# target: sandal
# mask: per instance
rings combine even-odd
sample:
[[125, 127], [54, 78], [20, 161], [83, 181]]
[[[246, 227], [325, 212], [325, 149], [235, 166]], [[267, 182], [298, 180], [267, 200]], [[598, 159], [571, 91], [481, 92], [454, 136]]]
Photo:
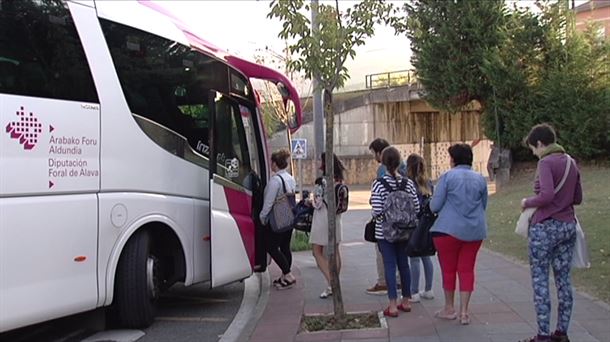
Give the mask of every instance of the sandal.
[[281, 290], [288, 289], [292, 287], [296, 281], [290, 282], [287, 281], [283, 279], [280, 279], [278, 283], [275, 284], [276, 288], [276, 289]]
[[410, 306], [404, 306], [403, 304], [399, 304], [398, 306], [397, 304], [397, 309], [404, 312], [411, 312], [411, 310], [412, 310]]
[[433, 315], [437, 318], [447, 320], [453, 320], [457, 319], [457, 315], [455, 312], [447, 314], [444, 310], [439, 310]]
[[463, 325], [469, 325], [471, 321], [469, 314], [465, 313], [460, 315], [460, 324]]
[[389, 307], [383, 311], [383, 315], [386, 317], [391, 317], [395, 318], [398, 317], [399, 314], [398, 311], [394, 312], [391, 312]]

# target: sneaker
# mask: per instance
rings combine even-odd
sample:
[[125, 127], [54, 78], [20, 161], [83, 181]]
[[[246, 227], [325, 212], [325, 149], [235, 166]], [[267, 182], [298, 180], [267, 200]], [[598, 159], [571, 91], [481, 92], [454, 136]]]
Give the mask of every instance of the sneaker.
[[332, 288], [330, 287], [328, 287], [321, 293], [319, 297], [323, 299], [327, 298], [332, 295]]
[[535, 337], [533, 337], [527, 339], [521, 340], [518, 342], [545, 342], [554, 341], [550, 338], [546, 337], [533, 336]]
[[431, 289], [430, 291], [425, 291], [421, 293], [421, 298], [429, 300], [431, 300], [435, 298], [434, 293]]
[[413, 294], [409, 300], [409, 302], [415, 303], [419, 303], [420, 301], [420, 294], [418, 293], [414, 294]]
[[387, 286], [385, 285], [376, 284], [370, 288], [366, 289], [366, 293], [368, 294], [375, 295], [386, 295], [387, 293]]
[[551, 341], [556, 342], [570, 342], [569, 337], [568, 339], [567, 335], [554, 332], [551, 336]]

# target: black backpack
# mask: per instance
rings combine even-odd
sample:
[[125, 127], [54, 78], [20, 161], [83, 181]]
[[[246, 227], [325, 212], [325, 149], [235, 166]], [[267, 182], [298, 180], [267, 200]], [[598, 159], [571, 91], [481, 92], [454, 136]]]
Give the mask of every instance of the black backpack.
[[[335, 192], [336, 210], [336, 214], [342, 214], [348, 210], [349, 198], [349, 190], [348, 186], [342, 183], [335, 184]], [[320, 176], [315, 182], [317, 184], [320, 182], [321, 178]], [[324, 199], [324, 203], [328, 208], [328, 206]]]
[[307, 233], [311, 231], [312, 222], [314, 209], [313, 206], [307, 204], [305, 200], [300, 200], [297, 204], [295, 208], [295, 214], [294, 221], [293, 225], [294, 229]]
[[432, 212], [429, 206], [430, 198], [429, 196], [424, 198], [424, 203], [421, 203], [421, 210], [419, 216], [418, 224], [414, 231], [412, 232], [406, 248], [407, 255], [410, 257], [415, 257], [432, 256], [436, 254], [436, 248], [435, 248], [430, 230], [436, 219], [437, 215]]
[[342, 183], [340, 183], [335, 185], [336, 210], [336, 214], [341, 214], [347, 211], [348, 210], [349, 198], [349, 190], [348, 186]]

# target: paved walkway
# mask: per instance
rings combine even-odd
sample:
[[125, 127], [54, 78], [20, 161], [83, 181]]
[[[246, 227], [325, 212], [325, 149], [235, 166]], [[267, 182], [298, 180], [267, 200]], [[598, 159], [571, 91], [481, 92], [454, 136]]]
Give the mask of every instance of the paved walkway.
[[[472, 323], [468, 326], [460, 326], [457, 321], [442, 321], [434, 318], [433, 313], [443, 306], [440, 271], [435, 257], [434, 291], [437, 298], [412, 305], [413, 311], [387, 320], [387, 328], [363, 330], [299, 333], [299, 327], [302, 314], [332, 313], [332, 299], [321, 299], [317, 296], [325, 287], [322, 274], [318, 270], [310, 252], [299, 252], [294, 254], [293, 270], [298, 280], [297, 286], [291, 289], [280, 291], [270, 287], [267, 305], [249, 340], [253, 342], [286, 341], [356, 341], [429, 342], [450, 341], [454, 342], [473, 341], [512, 342], [535, 335], [536, 328], [529, 274], [529, 270], [487, 250], [481, 250], [477, 264], [476, 288], [471, 301]], [[387, 305], [387, 296], [366, 295], [365, 289], [375, 282], [376, 276], [373, 245], [362, 240], [363, 224], [370, 213], [366, 210], [354, 210], [350, 204], [350, 211], [343, 216], [344, 241], [341, 246], [343, 261], [341, 280], [344, 301], [347, 312], [382, 311]], [[572, 342], [610, 341], [610, 311], [607, 306], [581, 294], [575, 294], [574, 312], [569, 332]], [[280, 273], [274, 263], [270, 271], [271, 280], [277, 278]], [[556, 322], [555, 315], [552, 320], [552, 328]]]

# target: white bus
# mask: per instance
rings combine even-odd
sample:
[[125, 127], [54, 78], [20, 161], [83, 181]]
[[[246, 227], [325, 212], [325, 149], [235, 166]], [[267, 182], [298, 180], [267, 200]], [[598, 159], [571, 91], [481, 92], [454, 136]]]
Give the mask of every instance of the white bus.
[[292, 130], [300, 125], [300, 105], [296, 91], [283, 74], [225, 53], [192, 33], [180, 21], [148, 1], [122, 1], [0, 0], [0, 122], [3, 128], [0, 139], [0, 332], [109, 305], [113, 317], [124, 327], [145, 327], [154, 319], [154, 303], [159, 293], [178, 281], [188, 285], [205, 282], [214, 287], [240, 280], [267, 266], [257, 213], [261, 206], [262, 190], [270, 174], [263, 123], [250, 78], [268, 79], [277, 84], [288, 108], [293, 108]]

